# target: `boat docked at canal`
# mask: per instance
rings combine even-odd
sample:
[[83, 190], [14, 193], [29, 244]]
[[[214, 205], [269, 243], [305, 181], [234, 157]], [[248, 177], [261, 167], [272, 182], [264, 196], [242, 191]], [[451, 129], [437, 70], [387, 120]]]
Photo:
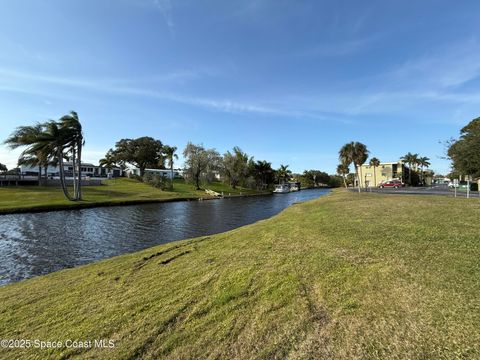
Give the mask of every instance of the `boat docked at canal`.
[[273, 191], [273, 193], [289, 193], [290, 191], [290, 185], [288, 184], [277, 184], [279, 185], [275, 185], [275, 187]]

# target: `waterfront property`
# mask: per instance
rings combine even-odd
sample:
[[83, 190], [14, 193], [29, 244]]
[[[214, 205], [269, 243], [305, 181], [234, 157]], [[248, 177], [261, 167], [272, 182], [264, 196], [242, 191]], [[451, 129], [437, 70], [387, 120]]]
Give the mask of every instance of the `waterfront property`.
[[[272, 358], [317, 359], [480, 358], [480, 313], [479, 222], [480, 202], [466, 199], [429, 196], [400, 196], [337, 191], [318, 200], [293, 206], [275, 217], [225, 233], [172, 243], [73, 269], [65, 270], [0, 288], [1, 315], [0, 320], [0, 338], [51, 339], [114, 339], [115, 348], [61, 349], [0, 349], [1, 359], [36, 358], [55, 358], [136, 359], [191, 359], [222, 358], [229, 359]], [[395, 219], [384, 209], [395, 209]]]
[[[174, 179], [174, 189], [170, 191], [164, 191], [134, 179], [123, 178], [108, 180], [104, 179], [101, 186], [98, 181], [93, 179], [83, 181], [98, 185], [87, 186], [84, 190], [84, 201], [69, 202], [58, 189], [51, 186], [12, 186], [0, 188], [0, 213], [22, 211], [38, 211], [42, 210], [83, 207], [91, 207], [105, 205], [125, 204], [143, 202], [156, 202], [189, 199], [207, 198], [211, 197], [203, 191], [194, 190], [193, 186], [180, 179]], [[208, 188], [216, 192], [234, 195], [251, 195], [263, 193], [260, 191], [241, 188], [233, 189], [228, 185], [217, 182], [208, 183]], [[30, 185], [39, 183], [31, 177]], [[15, 180], [11, 178], [9, 185], [15, 185]], [[54, 184], [56, 180], [48, 180], [49, 184]]]
[[[359, 169], [360, 187], [378, 187], [383, 182], [391, 180], [399, 180], [405, 183], [408, 178], [408, 173], [410, 170], [406, 163], [400, 160], [396, 162], [383, 162], [375, 167], [368, 164], [362, 165]], [[433, 171], [426, 169], [424, 172], [423, 179], [426, 185], [431, 185], [433, 180]]]
[[[123, 176], [123, 171], [121, 168], [117, 167], [108, 168], [97, 165], [90, 163], [82, 163], [81, 166], [82, 176], [89, 177], [114, 178]], [[20, 165], [20, 174], [26, 176], [38, 176], [39, 168], [26, 165]], [[58, 166], [48, 166], [46, 170], [44, 168], [42, 171], [42, 176], [46, 173], [48, 177], [58, 177], [60, 174], [60, 170]], [[73, 164], [70, 162], [64, 162], [65, 174], [66, 177], [73, 177]]]
[[[163, 177], [170, 179], [172, 178], [172, 171], [169, 169], [156, 169], [149, 168], [145, 169], [145, 174], [157, 175]], [[131, 175], [140, 176], [140, 169], [139, 169], [135, 167], [130, 167], [125, 170], [125, 174], [128, 176]], [[173, 169], [173, 178], [176, 179], [183, 178], [183, 169], [177, 168], [178, 169]]]

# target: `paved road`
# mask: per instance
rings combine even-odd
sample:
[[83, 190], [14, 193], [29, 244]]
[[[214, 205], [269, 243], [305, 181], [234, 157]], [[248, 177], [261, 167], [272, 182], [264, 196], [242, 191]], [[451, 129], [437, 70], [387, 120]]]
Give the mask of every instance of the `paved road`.
[[[430, 187], [407, 187], [396, 189], [392, 188], [388, 189], [382, 189], [378, 188], [368, 189], [368, 192], [388, 194], [395, 194], [418, 195], [435, 195], [454, 196], [454, 190], [449, 188], [445, 185], [435, 185]], [[466, 190], [461, 190], [463, 191], [457, 190], [457, 197], [466, 197]], [[470, 197], [475, 198], [473, 197], [479, 198], [480, 196], [479, 192], [475, 191], [470, 191]]]

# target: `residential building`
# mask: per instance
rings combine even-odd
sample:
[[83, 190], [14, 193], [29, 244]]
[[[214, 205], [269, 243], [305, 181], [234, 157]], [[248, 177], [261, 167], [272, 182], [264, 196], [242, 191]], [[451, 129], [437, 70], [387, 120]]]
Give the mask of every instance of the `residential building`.
[[[367, 164], [362, 165], [359, 169], [360, 187], [378, 187], [381, 182], [392, 180], [399, 180], [406, 183], [408, 180], [410, 168], [402, 161], [398, 161], [396, 162], [384, 162], [375, 168]], [[423, 173], [423, 177], [420, 174], [421, 170], [417, 168], [418, 172], [418, 177], [420, 181], [423, 178], [424, 183], [428, 186], [432, 185], [434, 172], [426, 168]]]
[[[123, 175], [122, 168], [114, 167], [110, 169], [89, 163], [82, 163], [81, 165], [82, 177], [119, 177]], [[27, 176], [38, 176], [39, 167], [34, 167], [22, 165], [20, 168], [20, 174]], [[52, 177], [59, 176], [60, 171], [58, 166], [48, 166], [47, 171], [47, 176]], [[69, 162], [64, 162], [65, 177], [73, 177], [73, 163]], [[45, 174], [45, 169], [42, 169], [42, 174]]]
[[380, 163], [380, 165], [376, 167], [371, 166], [367, 164], [362, 165], [359, 169], [360, 187], [375, 187], [379, 186], [382, 181], [386, 181], [396, 179], [405, 182], [405, 178], [408, 177], [408, 173], [409, 169], [401, 160], [396, 162], [386, 162]]
[[[145, 168], [145, 173], [156, 175], [170, 179], [172, 175], [172, 173], [170, 169], [155, 169], [147, 168], [146, 170]], [[140, 171], [138, 168], [134, 167], [130, 167], [125, 170], [125, 172], [128, 176], [130, 175], [134, 175], [138, 176], [140, 175]], [[173, 177], [176, 178], [182, 178], [183, 176], [183, 169], [177, 168], [179, 169], [173, 169]]]

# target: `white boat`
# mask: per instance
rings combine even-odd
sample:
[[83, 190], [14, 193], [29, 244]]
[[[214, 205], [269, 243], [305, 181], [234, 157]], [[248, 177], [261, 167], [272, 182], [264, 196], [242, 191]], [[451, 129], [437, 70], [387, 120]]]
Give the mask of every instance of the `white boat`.
[[291, 183], [290, 186], [290, 191], [293, 192], [301, 190], [299, 189], [299, 185], [296, 183]]
[[290, 186], [287, 184], [278, 184], [280, 185], [275, 185], [275, 187], [273, 191], [273, 193], [289, 193], [290, 191]]

